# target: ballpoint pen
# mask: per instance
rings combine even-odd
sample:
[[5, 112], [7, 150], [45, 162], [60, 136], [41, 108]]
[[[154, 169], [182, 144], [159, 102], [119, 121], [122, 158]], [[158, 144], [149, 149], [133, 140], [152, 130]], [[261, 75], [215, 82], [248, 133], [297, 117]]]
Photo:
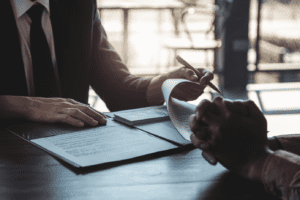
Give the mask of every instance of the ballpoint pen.
[[[176, 58], [178, 62], [182, 64], [186, 67], [190, 69], [196, 73], [198, 77], [201, 77], [202, 76], [199, 71], [192, 66], [188, 63], [182, 58], [178, 55], [177, 54]], [[222, 95], [222, 94], [218, 88], [210, 82], [208, 84], [209, 86], [220, 94]]]

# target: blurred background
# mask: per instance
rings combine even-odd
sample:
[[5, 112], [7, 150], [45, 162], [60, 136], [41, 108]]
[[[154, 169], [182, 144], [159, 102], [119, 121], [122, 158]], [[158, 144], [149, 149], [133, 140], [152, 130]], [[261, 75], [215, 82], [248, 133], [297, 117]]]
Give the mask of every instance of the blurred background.
[[[282, 114], [282, 110], [287, 110], [287, 113], [300, 113], [300, 94], [299, 90], [300, 70], [300, 14], [299, 10], [300, 1], [296, 0], [183, 0], [128, 0], [124, 1], [118, 0], [98, 0], [99, 13], [104, 27], [108, 35], [109, 40], [133, 74], [145, 77], [151, 77], [168, 71], [180, 66], [173, 57], [178, 54], [194, 66], [207, 68], [215, 73], [214, 84], [221, 88], [227, 98], [253, 99], [266, 114]], [[104, 104], [91, 89], [90, 103], [97, 109], [103, 112], [109, 111]], [[202, 98], [213, 98], [216, 94], [209, 90]], [[192, 103], [198, 103], [199, 99]], [[283, 91], [291, 93], [280, 93]]]

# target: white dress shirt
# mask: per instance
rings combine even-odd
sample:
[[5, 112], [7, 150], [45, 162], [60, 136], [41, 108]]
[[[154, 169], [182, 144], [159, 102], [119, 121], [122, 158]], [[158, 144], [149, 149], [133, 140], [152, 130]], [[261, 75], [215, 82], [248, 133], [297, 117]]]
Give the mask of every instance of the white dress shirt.
[[[16, 22], [19, 33], [19, 37], [24, 65], [25, 69], [25, 74], [27, 83], [28, 93], [29, 96], [34, 96], [34, 85], [32, 65], [32, 61], [30, 49], [30, 33], [31, 19], [27, 13], [26, 13], [34, 4], [38, 2], [44, 6], [45, 8], [42, 14], [42, 20], [41, 18], [42, 25], [42, 29], [43, 29], [47, 39], [51, 54], [55, 75], [57, 85], [59, 86], [59, 82], [57, 68], [53, 36], [52, 27], [50, 19], [50, 11], [49, 0], [37, 0], [33, 1], [27, 0], [10, 0], [13, 9]], [[60, 90], [58, 94], [61, 94]]]

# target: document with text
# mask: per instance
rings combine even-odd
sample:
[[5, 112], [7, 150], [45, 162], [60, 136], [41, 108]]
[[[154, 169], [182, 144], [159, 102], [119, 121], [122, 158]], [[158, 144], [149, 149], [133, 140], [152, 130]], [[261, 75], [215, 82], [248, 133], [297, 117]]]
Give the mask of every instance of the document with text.
[[[45, 124], [25, 124], [8, 128], [8, 130], [24, 139], [24, 136], [27, 135], [27, 141], [43, 149], [49, 153], [67, 162], [76, 167], [85, 167], [129, 159], [145, 155], [168, 150], [178, 148], [177, 146], [153, 136], [140, 130], [121, 125], [112, 121], [112, 119], [108, 119], [109, 125], [96, 127], [74, 131], [73, 127], [71, 132], [66, 127], [68, 126], [53, 126]], [[53, 136], [37, 138], [40, 132], [47, 130], [47, 134], [52, 135]], [[27, 133], [23, 133], [24, 129], [28, 131]], [[37, 131], [30, 131], [30, 129], [35, 130]]]

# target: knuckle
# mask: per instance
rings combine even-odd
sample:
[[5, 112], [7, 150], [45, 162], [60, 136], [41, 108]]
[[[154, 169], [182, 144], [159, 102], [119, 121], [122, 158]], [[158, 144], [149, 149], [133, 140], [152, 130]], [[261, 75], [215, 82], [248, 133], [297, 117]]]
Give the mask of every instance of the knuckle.
[[214, 98], [212, 102], [214, 103], [219, 102], [223, 100], [223, 98], [219, 96], [218, 96]]
[[255, 101], [249, 100], [248, 100], [244, 103], [250, 106], [255, 106], [257, 105], [253, 102]]
[[70, 104], [64, 100], [62, 103], [59, 104], [65, 108], [69, 108], [70, 106]]
[[80, 107], [83, 112], [87, 112], [91, 110], [89, 106], [85, 105], [84, 105], [80, 106]]
[[60, 100], [64, 102], [68, 102], [68, 98], [60, 98]]
[[67, 115], [61, 115], [59, 120], [63, 122], [65, 122], [69, 121], [70, 117]]
[[232, 106], [233, 105], [233, 101], [227, 100], [222, 101], [224, 102], [225, 107], [227, 107], [227, 108]]
[[71, 114], [76, 115], [80, 114], [80, 110], [76, 108], [75, 109], [71, 109], [70, 113], [71, 111]]
[[186, 71], [186, 75], [190, 76], [195, 74], [196, 73], [191, 70], [192, 69], [187, 69]]
[[195, 111], [196, 112], [202, 111], [202, 110], [207, 108], [210, 104], [211, 104], [213, 103], [206, 99], [202, 99], [204, 100], [201, 100], [199, 104], [196, 106]]
[[184, 72], [188, 69], [184, 66], [181, 66], [179, 69], [179, 71]]
[[71, 103], [72, 101], [73, 100], [68, 98], [64, 100], [67, 101], [65, 102]]
[[67, 99], [72, 102], [77, 102], [73, 99], [69, 98]]
[[71, 103], [76, 104], [80, 103], [79, 102], [73, 99], [69, 99]]
[[210, 100], [205, 99], [201, 100], [201, 102], [196, 106], [198, 107], [204, 104], [210, 104], [212, 102], [208, 101]]

